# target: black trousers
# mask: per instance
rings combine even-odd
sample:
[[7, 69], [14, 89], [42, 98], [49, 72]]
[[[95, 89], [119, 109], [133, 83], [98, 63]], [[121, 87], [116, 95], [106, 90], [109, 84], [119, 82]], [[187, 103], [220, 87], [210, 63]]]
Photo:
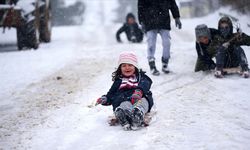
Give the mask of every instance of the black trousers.
[[236, 67], [241, 66], [241, 67], [243, 71], [248, 70], [248, 63], [247, 58], [245, 54], [243, 49], [239, 46], [235, 46], [228, 48], [226, 48], [222, 46], [218, 48], [216, 56], [216, 65], [217, 69], [228, 68]]

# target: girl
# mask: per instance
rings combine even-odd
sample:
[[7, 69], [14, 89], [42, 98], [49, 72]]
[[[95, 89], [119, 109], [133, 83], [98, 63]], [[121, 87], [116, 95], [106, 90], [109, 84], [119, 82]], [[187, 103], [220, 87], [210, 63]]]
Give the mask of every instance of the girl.
[[141, 126], [142, 126], [144, 118], [145, 113], [149, 112], [153, 105], [153, 101], [152, 94], [150, 90], [151, 85], [152, 81], [144, 72], [138, 69], [138, 65], [137, 58], [135, 54], [131, 52], [125, 52], [120, 54], [118, 64], [118, 68], [112, 75], [113, 84], [107, 94], [102, 96], [102, 97], [97, 99], [97, 104], [108, 105], [112, 105], [115, 116], [124, 129], [124, 130], [128, 130], [132, 129], [134, 130]]

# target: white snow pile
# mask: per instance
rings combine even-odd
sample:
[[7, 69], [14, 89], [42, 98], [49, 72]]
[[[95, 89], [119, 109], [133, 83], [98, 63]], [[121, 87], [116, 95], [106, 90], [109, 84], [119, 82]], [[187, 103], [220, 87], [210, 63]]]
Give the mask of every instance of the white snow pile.
[[[250, 103], [249, 99], [250, 87], [250, 79], [245, 79], [237, 75], [228, 76], [223, 79], [216, 79], [211, 73], [193, 72], [197, 56], [195, 46], [194, 28], [198, 24], [205, 23], [211, 27], [217, 27], [217, 22], [220, 17], [219, 12], [229, 13], [239, 18], [243, 32], [250, 35], [250, 31], [247, 23], [249, 16], [243, 16], [232, 12], [228, 9], [222, 9], [206, 17], [182, 20], [183, 29], [179, 30], [174, 27], [174, 22], [171, 33], [172, 41], [170, 67], [173, 73], [166, 75], [162, 74], [157, 77], [150, 75], [146, 57], [146, 40], [140, 44], [131, 44], [127, 42], [120, 44], [115, 41], [115, 32], [122, 25], [109, 23], [101, 26], [98, 19], [95, 25], [93, 17], [89, 26], [86, 22], [83, 26], [60, 27], [53, 28], [53, 41], [49, 44], [41, 44], [38, 50], [17, 51], [15, 47], [15, 30], [13, 29], [4, 34], [0, 35], [0, 117], [0, 149], [7, 150], [11, 149], [60, 150], [115, 150], [119, 149], [142, 150], [217, 150], [225, 149], [230, 150], [248, 150], [250, 146]], [[108, 106], [93, 106], [96, 99], [107, 92], [112, 83], [111, 75], [117, 66], [117, 60], [120, 53], [127, 50], [135, 52], [138, 56], [141, 68], [146, 71], [153, 81], [152, 90], [155, 102], [155, 107], [157, 111], [156, 120], [149, 126], [136, 131], [123, 131], [121, 126], [109, 126], [107, 122], [108, 116], [112, 115], [112, 108]], [[156, 56], [157, 66], [161, 68], [161, 40], [158, 36]], [[92, 10], [87, 10], [86, 14], [98, 14], [101, 6], [95, 2], [96, 7], [92, 6]], [[106, 2], [111, 6], [106, 12], [112, 13], [112, 9], [116, 9], [116, 4]], [[244, 47], [247, 56], [250, 60], [250, 47]], [[92, 2], [87, 0], [87, 5]]]

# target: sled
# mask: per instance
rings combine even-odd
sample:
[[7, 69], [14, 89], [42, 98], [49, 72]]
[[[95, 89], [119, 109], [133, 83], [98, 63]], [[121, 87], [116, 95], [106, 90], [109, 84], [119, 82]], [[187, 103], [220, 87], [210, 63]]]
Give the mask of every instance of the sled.
[[223, 69], [223, 73], [224, 75], [228, 75], [237, 74], [245, 78], [249, 78], [249, 74], [247, 74], [243, 73], [241, 67], [236, 67], [234, 68], [225, 68]]
[[241, 74], [241, 70], [242, 71], [241, 67], [236, 67], [232, 68], [223, 68], [223, 73], [226, 74]]

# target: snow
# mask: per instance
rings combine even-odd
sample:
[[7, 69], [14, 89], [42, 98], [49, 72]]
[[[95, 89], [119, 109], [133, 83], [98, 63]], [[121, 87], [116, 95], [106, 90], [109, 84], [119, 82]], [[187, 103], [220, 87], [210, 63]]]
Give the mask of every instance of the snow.
[[13, 5], [8, 5], [0, 4], [0, 9], [10, 9], [8, 8], [20, 9], [20, 7]]
[[[151, 150], [168, 150], [213, 150], [217, 149], [238, 150], [248, 150], [250, 146], [249, 142], [250, 136], [250, 104], [249, 100], [250, 84], [249, 79], [244, 79], [236, 75], [229, 76], [223, 79], [216, 79], [212, 74], [200, 72], [196, 73], [193, 71], [197, 55], [194, 47], [195, 43], [194, 29], [197, 24], [205, 23], [211, 27], [217, 27], [217, 22], [220, 17], [218, 12], [225, 12], [238, 17], [244, 32], [250, 35], [250, 31], [247, 26], [248, 16], [243, 16], [233, 12], [228, 8], [224, 8], [208, 16], [194, 19], [182, 19], [183, 29], [179, 30], [174, 27], [174, 22], [171, 33], [172, 40], [170, 67], [173, 73], [166, 75], [162, 74], [158, 77], [148, 74], [153, 80], [152, 90], [155, 101], [154, 108], [157, 112], [156, 120], [149, 126], [137, 131], [123, 131], [120, 126], [111, 127], [107, 123], [108, 116], [112, 115], [112, 107], [93, 106], [96, 99], [107, 92], [112, 83], [111, 74], [117, 66], [117, 60], [120, 53], [127, 50], [135, 52], [138, 56], [141, 68], [149, 73], [146, 57], [146, 40], [141, 44], [129, 44], [124, 37], [124, 43], [120, 44], [115, 41], [115, 32], [122, 25], [108, 23], [113, 17], [107, 18], [104, 26], [100, 26], [100, 20], [93, 18], [89, 23], [85, 22], [82, 26], [59, 27], [53, 28], [53, 38], [50, 44], [41, 44], [38, 50], [17, 51], [15, 47], [15, 30], [11, 29], [0, 35], [0, 79], [0, 149], [33, 149], [42, 150], [46, 149], [75, 150], [88, 149], [94, 150], [105, 149], [113, 150], [122, 149]], [[116, 8], [116, 2], [109, 2], [110, 8], [96, 2], [86, 1], [87, 5], [91, 5], [91, 9], [87, 9], [86, 16], [91, 18], [94, 13], [98, 18], [100, 7], [105, 8], [104, 18], [114, 15], [111, 10]], [[156, 56], [158, 69], [161, 65], [161, 40], [158, 36]], [[243, 47], [249, 60], [250, 58], [250, 47]]]
[[18, 7], [19, 5], [20, 9], [21, 7], [24, 14], [24, 16], [30, 13], [31, 11], [32, 13], [35, 9], [34, 4], [35, 4], [35, 0], [19, 0], [17, 4]]

